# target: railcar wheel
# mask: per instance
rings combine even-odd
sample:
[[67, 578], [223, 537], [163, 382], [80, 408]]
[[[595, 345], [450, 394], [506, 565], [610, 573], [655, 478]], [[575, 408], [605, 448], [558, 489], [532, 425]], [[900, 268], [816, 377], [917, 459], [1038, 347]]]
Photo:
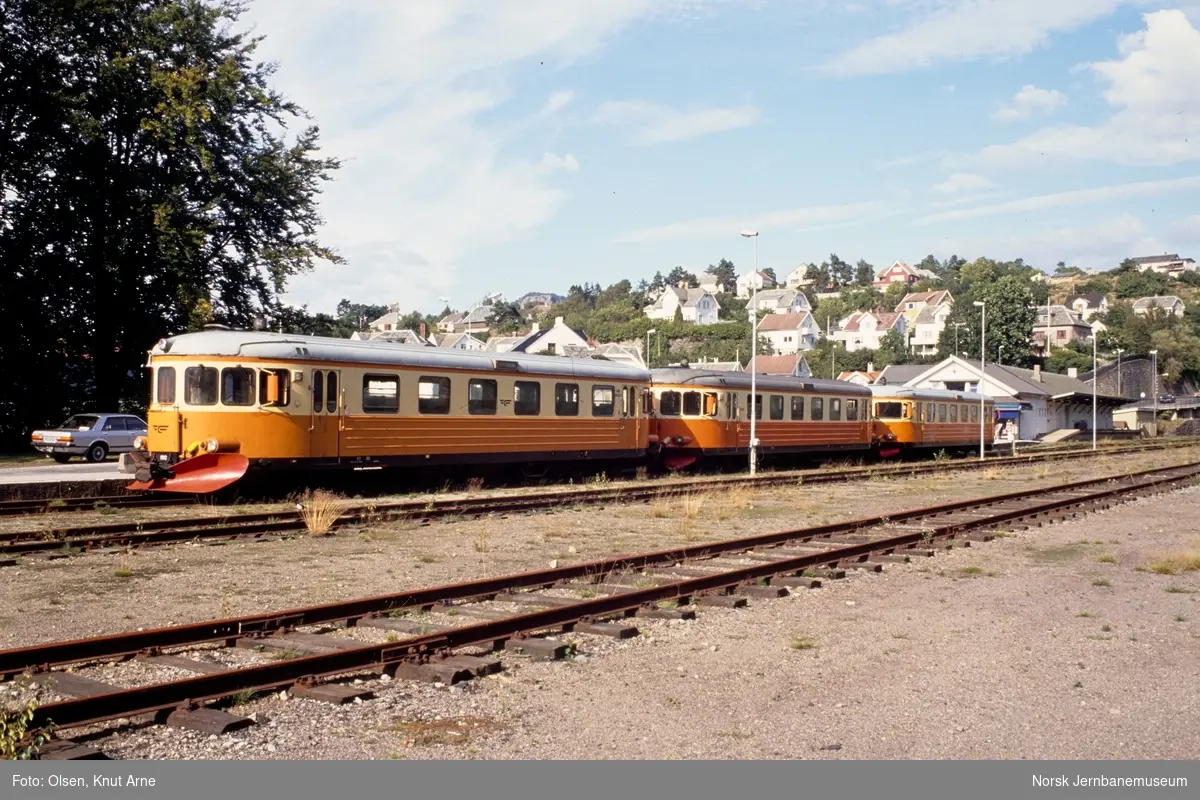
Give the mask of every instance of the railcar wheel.
[[108, 454], [108, 447], [102, 442], [97, 442], [90, 447], [86, 454], [86, 460], [91, 463], [99, 463], [104, 461]]

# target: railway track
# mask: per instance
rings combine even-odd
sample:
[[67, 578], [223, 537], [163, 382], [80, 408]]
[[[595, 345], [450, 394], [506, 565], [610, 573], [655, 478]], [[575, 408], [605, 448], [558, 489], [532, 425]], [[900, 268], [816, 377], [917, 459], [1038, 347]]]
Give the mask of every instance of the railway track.
[[[537, 658], [561, 658], [568, 652], [567, 644], [546, 634], [569, 632], [583, 636], [632, 636], [639, 618], [690, 618], [698, 606], [741, 607], [752, 598], [777, 598], [857, 569], [881, 571], [885, 563], [933, 557], [939, 549], [992, 539], [995, 530], [1037, 526], [1142, 495], [1166, 491], [1200, 481], [1200, 462], [1111, 476], [809, 528], [803, 528], [305, 608], [0, 651], [0, 678], [28, 673], [63, 699], [40, 706], [33, 724], [65, 730], [121, 718], [138, 718], [220, 734], [252, 723], [216, 706], [231, 697], [287, 689], [297, 696], [338, 703], [371, 696], [369, 687], [335, 682], [356, 675], [387, 673], [397, 678], [454, 683], [504, 668], [490, 652], [507, 651]], [[123, 687], [86, 677], [87, 665], [136, 659], [151, 668], [192, 673], [195, 677]], [[232, 666], [213, 656], [233, 647], [263, 662]], [[61, 741], [49, 757], [87, 757], [95, 751]], [[268, 661], [270, 651], [283, 656]]]
[[[1025, 465], [1049, 461], [1094, 457], [1091, 450], [1068, 450], [975, 461], [902, 463], [827, 471], [795, 471], [726, 477], [665, 481], [612, 487], [565, 489], [506, 496], [491, 496], [443, 500], [355, 504], [344, 509], [329, 530], [398, 520], [425, 521], [447, 518], [535, 512], [561, 506], [646, 501], [675, 494], [715, 491], [736, 486], [768, 487], [800, 483], [812, 485], [884, 478], [905, 478], [947, 471]], [[90, 525], [62, 529], [0, 532], [0, 567], [16, 565], [21, 556], [63, 558], [85, 552], [101, 553], [182, 542], [232, 540], [268, 541], [305, 532], [308, 526], [301, 511], [278, 511], [194, 518]], [[1175, 447], [1158, 443], [1147, 447], [1114, 450], [1106, 455]]]

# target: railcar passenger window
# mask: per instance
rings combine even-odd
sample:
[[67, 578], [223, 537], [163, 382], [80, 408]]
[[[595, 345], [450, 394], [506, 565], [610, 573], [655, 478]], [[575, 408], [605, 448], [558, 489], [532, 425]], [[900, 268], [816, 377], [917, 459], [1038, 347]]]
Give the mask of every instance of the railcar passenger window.
[[338, 376], [336, 372], [330, 371], [327, 376], [327, 387], [326, 408], [329, 413], [336, 413], [338, 404]]
[[898, 402], [883, 402], [875, 404], [875, 417], [882, 419], [900, 419], [902, 414], [902, 404]]
[[[363, 378], [363, 384], [362, 405], [364, 413], [382, 413], [397, 414], [399, 409], [399, 376], [391, 375], [365, 374]], [[314, 388], [320, 384], [314, 381]]]
[[679, 416], [681, 409], [681, 396], [679, 392], [673, 391], [665, 391], [659, 397], [659, 416]]
[[450, 379], [445, 377], [421, 376], [418, 382], [418, 411], [422, 414], [448, 414], [450, 409]]
[[831, 398], [830, 403], [830, 409], [829, 420], [840, 421], [842, 417], [842, 407], [841, 409], [842, 402], [840, 398]]
[[935, 421], [936, 415], [936, 404], [930, 403], [926, 405], [926, 421], [931, 423]]
[[683, 402], [682, 411], [685, 416], [701, 416], [701, 396], [700, 392], [690, 391], [683, 393]]
[[313, 411], [318, 414], [323, 410], [324, 402], [324, 373], [321, 371], [315, 371], [313, 377], [312, 393], [313, 395]]
[[238, 406], [244, 406], [253, 405], [255, 401], [254, 387], [255, 381], [255, 371], [248, 368], [224, 368], [221, 377], [222, 386], [221, 401], [223, 405]]
[[971, 422], [975, 423], [979, 422], [979, 410], [977, 406], [971, 406]]
[[804, 416], [805, 398], [802, 396], [793, 396], [791, 399], [791, 420], [803, 420]]
[[784, 397], [780, 395], [770, 395], [770, 420], [782, 420], [784, 417]]
[[261, 370], [259, 376], [259, 401], [262, 406], [287, 406], [290, 401], [290, 371], [286, 369], [276, 369], [272, 370]]
[[958, 422], [958, 406], [955, 404], [951, 404], [949, 407], [949, 422], [954, 423]]
[[731, 393], [730, 415], [732, 419], [740, 419], [740, 395], [736, 393]]
[[610, 386], [593, 386], [592, 391], [592, 416], [597, 417], [612, 417], [614, 412], [615, 392], [614, 387]]
[[495, 415], [497, 407], [497, 381], [488, 379], [471, 379], [468, 384], [468, 411], [470, 415]]
[[704, 407], [703, 412], [705, 416], [712, 417], [716, 417], [718, 414], [719, 401], [717, 393], [705, 393], [703, 397], [704, 401]]
[[922, 420], [922, 416], [923, 412], [922, 403], [916, 402], [913, 407], [913, 414], [912, 418], [915, 422], [919, 422]]
[[184, 374], [185, 386], [185, 399], [188, 405], [215, 405], [217, 401], [218, 387], [218, 373], [216, 368], [204, 367], [187, 367]]
[[579, 404], [579, 389], [577, 384], [555, 383], [555, 413], [559, 416], [577, 416]]
[[[754, 397], [754, 412], [756, 420], [761, 420], [763, 417], [763, 396], [757, 393]], [[748, 406], [750, 402], [750, 397], [748, 394]]]
[[846, 407], [846, 419], [849, 421], [858, 421], [858, 405], [859, 401], [855, 399], [848, 399]]
[[947, 416], [947, 408], [945, 404], [938, 404], [938, 422], [942, 423], [946, 422]]
[[159, 404], [174, 404], [175, 400], [176, 386], [176, 373], [174, 367], [162, 367], [157, 370], [156, 381], [156, 399]]
[[533, 416], [540, 415], [540, 384], [532, 381], [516, 381], [514, 385], [514, 414], [524, 416]]
[[811, 420], [816, 421], [824, 420], [824, 407], [823, 398], [816, 397], [811, 399]]

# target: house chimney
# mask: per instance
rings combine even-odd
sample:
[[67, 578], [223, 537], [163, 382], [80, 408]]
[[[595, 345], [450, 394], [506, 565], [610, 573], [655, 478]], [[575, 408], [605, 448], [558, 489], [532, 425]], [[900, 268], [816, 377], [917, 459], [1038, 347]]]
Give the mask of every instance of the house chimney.
[[539, 331], [540, 327], [539, 323], [535, 321], [535, 322], [532, 323], [531, 333], [535, 333]]
[[419, 334], [423, 339], [427, 337], [427, 325], [425, 322], [421, 322], [419, 328]]
[[873, 362], [868, 362], [868, 364], [866, 370], [869, 373], [874, 372], [874, 366]]
[[555, 317], [555, 327], [564, 327], [564, 317]]
[[1070, 367], [1072, 368], [1068, 368], [1068, 377], [1073, 378], [1078, 378], [1078, 369], [1074, 367]]
[[1042, 383], [1041, 366], [1036, 364], [1033, 368], [1033, 374], [1032, 378], [1035, 382]]

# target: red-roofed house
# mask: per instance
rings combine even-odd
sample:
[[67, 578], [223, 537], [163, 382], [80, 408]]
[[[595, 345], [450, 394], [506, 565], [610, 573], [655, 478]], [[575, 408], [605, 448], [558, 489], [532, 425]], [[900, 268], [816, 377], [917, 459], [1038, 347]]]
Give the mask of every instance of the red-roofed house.
[[841, 321], [839, 329], [833, 333], [832, 339], [843, 343], [847, 350], [851, 352], [862, 349], [878, 349], [881, 339], [891, 330], [898, 331], [903, 340], [906, 336], [907, 321], [901, 313], [877, 311], [858, 311]]
[[762, 355], [755, 356], [747, 367], [746, 371], [754, 371], [759, 374], [778, 375], [801, 377], [811, 377], [809, 366], [803, 354], [797, 353], [788, 355], [774, 355], [770, 356]]
[[770, 314], [760, 321], [758, 327], [759, 335], [769, 340], [776, 354], [784, 355], [812, 349], [822, 331], [809, 312], [797, 312], [799, 313]]
[[877, 271], [874, 282], [875, 286], [885, 288], [892, 283], [903, 282], [911, 285], [925, 279], [931, 279], [936, 280], [938, 276], [931, 271], [913, 267], [902, 261], [896, 261], [891, 266], [883, 268]]

